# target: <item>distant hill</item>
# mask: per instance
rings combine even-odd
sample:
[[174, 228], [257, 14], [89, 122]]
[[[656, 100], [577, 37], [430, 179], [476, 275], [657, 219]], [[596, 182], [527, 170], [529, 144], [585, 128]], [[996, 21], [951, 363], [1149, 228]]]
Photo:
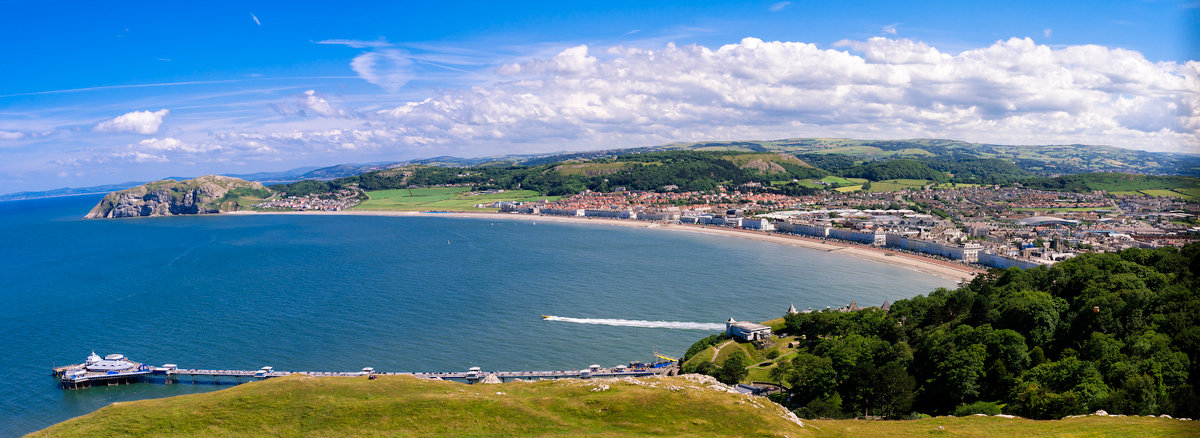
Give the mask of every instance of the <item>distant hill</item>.
[[943, 139], [867, 140], [840, 138], [787, 138], [789, 139], [683, 142], [644, 147], [590, 151], [496, 156], [468, 159], [452, 157], [412, 160], [407, 163], [454, 167], [476, 166], [481, 164], [505, 162], [519, 165], [534, 166], [574, 160], [590, 161], [634, 153], [679, 150], [783, 153], [793, 155], [838, 155], [848, 157], [858, 162], [906, 158], [924, 161], [931, 159], [975, 160], [994, 159], [1006, 162], [1031, 175], [1051, 176], [1095, 172], [1119, 172], [1164, 175], [1200, 176], [1200, 155], [1190, 154], [1151, 152], [1098, 145], [1003, 145]]
[[69, 188], [67, 187], [43, 191], [29, 191], [17, 192], [0, 195], [0, 201], [10, 201], [81, 195], [107, 193], [118, 190], [122, 190], [140, 185], [146, 183], [143, 181], [133, 181], [129, 182], [96, 186], [77, 188]]
[[[283, 171], [242, 174], [225, 174], [221, 175], [249, 181], [261, 182], [266, 184], [277, 183], [286, 183], [307, 180], [327, 180], [357, 175], [363, 173], [392, 167], [403, 164], [398, 162], [384, 162], [382, 163], [352, 164], [342, 164], [325, 167], [302, 167]], [[91, 194], [98, 194], [127, 189], [148, 183], [150, 181], [132, 181], [121, 183], [78, 188], [64, 188], [42, 191], [26, 191], [0, 195], [0, 202]], [[170, 176], [161, 178], [179, 181], [190, 179], [191, 177]]]
[[941, 139], [865, 140], [834, 138], [798, 138], [763, 141], [748, 141], [677, 143], [658, 146], [651, 149], [727, 150], [800, 154], [839, 154], [854, 157], [859, 161], [898, 158], [952, 157], [959, 158], [996, 158], [1015, 163], [1018, 167], [1033, 173], [1048, 176], [1094, 172], [1120, 172], [1165, 175], [1200, 176], [1200, 155], [1152, 152], [1097, 145], [1001, 145]]
[[162, 180], [107, 194], [99, 202], [85, 217], [90, 218], [114, 218], [216, 213], [237, 210], [245, 205], [263, 199], [271, 193], [260, 183], [247, 181], [232, 177], [209, 175], [187, 180]]
[[[412, 165], [443, 167], [481, 167], [536, 166], [566, 162], [586, 162], [610, 159], [630, 154], [665, 151], [719, 151], [760, 153], [759, 157], [799, 156], [801, 167], [813, 167], [833, 172], [865, 163], [898, 159], [913, 159], [935, 170], [968, 182], [997, 183], [1036, 176], [1055, 176], [1095, 172], [1185, 176], [1200, 177], [1200, 155], [1150, 152], [1095, 145], [1004, 145], [976, 143], [942, 139], [864, 140], [837, 138], [793, 138], [761, 141], [711, 141], [667, 144], [654, 146], [589, 151], [502, 155], [470, 158], [443, 156], [405, 161], [358, 164], [341, 164], [325, 167], [304, 167], [283, 171], [225, 175], [247, 180], [272, 184], [311, 180], [331, 180], [359, 175], [369, 172]], [[145, 181], [79, 188], [65, 188], [43, 191], [29, 191], [0, 195], [3, 201], [110, 192], [140, 185]], [[786, 169], [786, 159], [771, 158], [751, 165], [769, 173], [778, 171], [776, 165]]]

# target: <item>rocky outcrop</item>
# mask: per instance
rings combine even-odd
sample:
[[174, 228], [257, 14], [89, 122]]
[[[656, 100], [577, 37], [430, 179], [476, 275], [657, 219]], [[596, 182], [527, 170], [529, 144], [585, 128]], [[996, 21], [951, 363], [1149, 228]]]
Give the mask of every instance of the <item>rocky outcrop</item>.
[[786, 169], [777, 163], [760, 159], [756, 159], [739, 166], [744, 169], [754, 169], [764, 173], [781, 173], [786, 172]]
[[114, 218], [217, 213], [228, 210], [234, 210], [238, 208], [237, 202], [227, 202], [230, 191], [234, 190], [266, 196], [268, 191], [262, 184], [231, 177], [210, 175], [182, 181], [166, 180], [153, 182], [140, 186], [107, 194], [84, 218]]

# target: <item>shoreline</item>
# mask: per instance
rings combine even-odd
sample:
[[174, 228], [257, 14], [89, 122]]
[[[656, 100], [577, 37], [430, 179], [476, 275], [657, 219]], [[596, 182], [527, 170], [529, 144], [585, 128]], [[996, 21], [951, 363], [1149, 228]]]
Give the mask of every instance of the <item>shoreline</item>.
[[476, 219], [540, 221], [562, 223], [593, 224], [656, 229], [733, 237], [843, 254], [866, 260], [880, 262], [956, 281], [969, 281], [976, 275], [987, 271], [961, 264], [882, 248], [788, 234], [689, 224], [674, 224], [623, 219], [593, 218], [562, 216], [551, 216], [488, 212], [446, 212], [394, 211], [280, 211], [276, 212], [254, 211], [225, 212], [220, 215], [303, 215], [358, 216], [423, 217], [446, 217]]

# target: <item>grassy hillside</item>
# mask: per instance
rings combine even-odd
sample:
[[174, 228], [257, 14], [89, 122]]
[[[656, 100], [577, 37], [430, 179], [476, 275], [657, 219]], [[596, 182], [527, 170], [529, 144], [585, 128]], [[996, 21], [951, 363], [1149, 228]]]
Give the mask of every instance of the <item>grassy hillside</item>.
[[[1121, 173], [1088, 173], [1090, 174], [1069, 175], [1035, 181], [1027, 184], [1031, 187], [1059, 190], [1080, 191], [1102, 190], [1113, 192], [1127, 192], [1138, 191], [1183, 189], [1177, 196], [1187, 196], [1188, 192], [1200, 188], [1200, 178], [1195, 178], [1180, 176], [1162, 176]], [[1161, 192], [1151, 196], [1162, 196]]]
[[868, 436], [906, 437], [911, 436], [1196, 436], [1197, 422], [1145, 417], [1086, 417], [1047, 421], [991, 417], [943, 417], [912, 421], [806, 420], [803, 427], [787, 418], [784, 409], [762, 398], [744, 396], [711, 389], [704, 383], [678, 378], [583, 381], [569, 380], [470, 386], [452, 382], [423, 380], [402, 376], [384, 376], [377, 380], [362, 378], [320, 378], [293, 376], [246, 384], [216, 392], [114, 404], [93, 413], [51, 427], [30, 436], [168, 436], [172, 437], [273, 436], [768, 436], [809, 437]]
[[762, 152], [778, 152], [796, 154], [840, 154], [868, 160], [887, 158], [922, 158], [936, 156], [970, 157], [976, 159], [997, 159], [1014, 163], [1022, 170], [1039, 174], [1068, 174], [1092, 172], [1124, 172], [1158, 174], [1200, 175], [1200, 158], [1195, 155], [1157, 153], [1106, 146], [1092, 145], [1006, 145], [975, 143], [943, 139], [869, 140], [840, 138], [796, 138], [764, 141], [745, 141], [686, 143], [674, 143], [654, 147], [650, 149], [751, 151]]
[[320, 378], [293, 376], [236, 386], [222, 391], [162, 399], [115, 404], [88, 415], [67, 421], [33, 435], [38, 436], [311, 436], [578, 436], [802, 436], [806, 430], [786, 417], [785, 409], [766, 400], [710, 389], [706, 385], [679, 378], [636, 380], [637, 384], [611, 380], [599, 381], [567, 380], [495, 385], [467, 385], [453, 382], [425, 380], [404, 376], [383, 376], [377, 380], [362, 378]]

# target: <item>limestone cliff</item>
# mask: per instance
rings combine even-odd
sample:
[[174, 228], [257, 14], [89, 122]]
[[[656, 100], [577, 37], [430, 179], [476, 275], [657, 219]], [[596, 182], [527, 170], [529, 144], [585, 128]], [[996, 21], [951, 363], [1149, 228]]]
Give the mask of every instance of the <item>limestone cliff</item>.
[[166, 180], [156, 181], [140, 186], [107, 194], [84, 218], [111, 218], [218, 213], [222, 211], [231, 211], [246, 206], [237, 202], [244, 197], [253, 199], [267, 196], [269, 192], [262, 184], [231, 177], [208, 175], [185, 181]]

